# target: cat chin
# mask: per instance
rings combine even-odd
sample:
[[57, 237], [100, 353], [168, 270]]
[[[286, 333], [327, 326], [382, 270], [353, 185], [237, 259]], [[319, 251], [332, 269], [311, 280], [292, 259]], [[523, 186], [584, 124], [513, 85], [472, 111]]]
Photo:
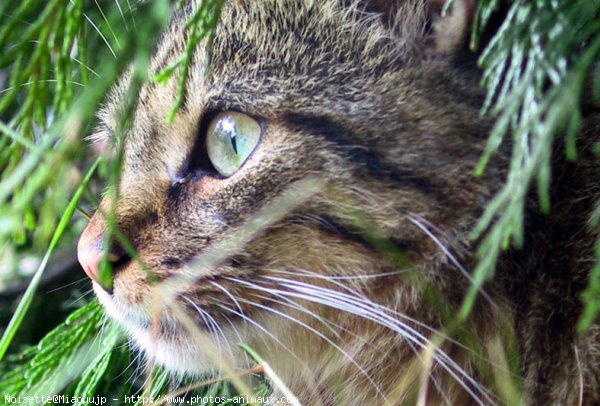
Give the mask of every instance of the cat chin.
[[[121, 304], [100, 287], [94, 283], [94, 290], [100, 302], [110, 317], [117, 321], [126, 331], [134, 348], [144, 353], [150, 363], [156, 362], [178, 376], [198, 376], [214, 371], [224, 365], [234, 368], [239, 367], [234, 360], [240, 356], [241, 350], [226, 343], [213, 344], [213, 340], [204, 333], [198, 330], [201, 337], [195, 339], [178, 327], [179, 333], [171, 334], [166, 338], [156, 336], [147, 326], [149, 322], [146, 316]], [[230, 332], [224, 327], [222, 333], [224, 337], [232, 339]], [[228, 340], [229, 343], [237, 341]]]
[[216, 367], [206, 352], [201, 350], [198, 346], [191, 341], [183, 340], [176, 341], [172, 340], [156, 339], [149, 331], [142, 329], [128, 329], [135, 347], [144, 353], [149, 361], [158, 363], [174, 374], [181, 376], [198, 376], [208, 372], [214, 371]]

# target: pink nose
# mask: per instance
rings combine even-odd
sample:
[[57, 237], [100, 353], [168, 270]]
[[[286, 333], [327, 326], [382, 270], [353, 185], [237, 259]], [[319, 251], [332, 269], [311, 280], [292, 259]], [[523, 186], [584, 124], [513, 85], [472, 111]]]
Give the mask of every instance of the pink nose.
[[81, 243], [77, 250], [77, 258], [83, 269], [89, 278], [98, 284], [98, 273], [100, 270], [100, 264], [102, 261], [102, 250], [91, 249], [87, 247], [81, 248]]
[[[112, 290], [112, 273], [110, 268], [106, 268], [103, 273], [101, 267], [104, 256], [103, 245], [104, 235], [106, 231], [106, 225], [102, 217], [97, 212], [92, 218], [90, 222], [80, 238], [78, 245], [78, 259], [83, 269], [90, 279], [102, 287], [106, 290]], [[108, 253], [108, 262], [117, 262], [121, 257], [112, 253]]]

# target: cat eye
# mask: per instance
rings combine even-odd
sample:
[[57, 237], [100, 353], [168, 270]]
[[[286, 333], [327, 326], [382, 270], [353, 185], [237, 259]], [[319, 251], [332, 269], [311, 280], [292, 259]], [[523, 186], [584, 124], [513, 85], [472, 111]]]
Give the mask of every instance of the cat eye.
[[212, 164], [219, 174], [226, 177], [233, 175], [245, 162], [258, 144], [261, 133], [261, 128], [259, 124], [256, 120], [245, 114], [237, 112], [223, 112], [214, 117], [207, 130], [206, 141], [206, 148], [208, 156]]

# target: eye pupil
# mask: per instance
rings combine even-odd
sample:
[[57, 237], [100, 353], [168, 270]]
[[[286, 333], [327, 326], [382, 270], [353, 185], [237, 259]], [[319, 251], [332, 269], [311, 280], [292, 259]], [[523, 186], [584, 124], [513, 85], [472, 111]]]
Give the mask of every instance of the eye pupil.
[[237, 137], [233, 134], [232, 134], [230, 139], [231, 139], [232, 146], [235, 153], [238, 154], [239, 154], [237, 146]]
[[243, 113], [235, 112], [223, 112], [214, 117], [207, 130], [206, 137], [206, 150], [211, 163], [220, 175], [227, 177], [233, 175], [245, 162], [259, 143], [261, 134], [261, 127], [255, 119]]

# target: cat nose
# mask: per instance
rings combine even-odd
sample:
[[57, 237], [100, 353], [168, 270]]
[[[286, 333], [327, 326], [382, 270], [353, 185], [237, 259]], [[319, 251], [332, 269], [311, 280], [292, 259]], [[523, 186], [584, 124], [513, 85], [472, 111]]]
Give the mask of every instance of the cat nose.
[[107, 255], [107, 261], [105, 266], [103, 266], [103, 261], [105, 253], [103, 247], [106, 230], [106, 223], [97, 212], [93, 217], [81, 236], [77, 248], [78, 259], [83, 269], [89, 278], [108, 292], [112, 291], [113, 279], [113, 270], [114, 266], [117, 262], [121, 262], [126, 255], [120, 246], [111, 247], [110, 251]]

